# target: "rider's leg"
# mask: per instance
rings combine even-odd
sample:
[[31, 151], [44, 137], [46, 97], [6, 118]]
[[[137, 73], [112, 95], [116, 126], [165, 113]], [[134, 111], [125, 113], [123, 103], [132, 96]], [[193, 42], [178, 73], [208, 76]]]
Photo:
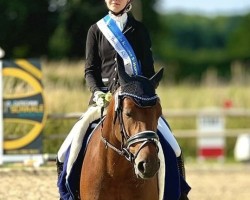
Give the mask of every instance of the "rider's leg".
[[57, 154], [57, 160], [62, 163], [64, 162], [65, 156], [67, 150], [71, 144], [73, 139], [76, 134], [79, 134], [79, 132], [81, 129], [82, 124], [83, 124], [82, 120], [84, 116], [84, 114], [83, 114], [73, 127], [65, 139], [60, 148]]
[[[76, 123], [73, 127], [70, 132], [67, 136], [60, 148], [57, 155], [57, 159], [56, 163], [58, 171], [58, 174], [61, 174], [63, 168], [60, 166], [62, 166], [65, 159], [66, 153], [69, 148], [69, 146], [76, 140], [73, 138], [78, 138], [79, 135], [85, 135], [87, 129], [90, 124], [101, 117], [101, 108], [96, 106], [90, 106], [87, 110]], [[80, 148], [74, 150], [77, 154]], [[107, 111], [104, 111], [104, 115], [105, 113]]]
[[175, 138], [170, 129], [166, 121], [161, 117], [160, 117], [158, 121], [158, 127], [157, 127], [160, 132], [161, 132], [163, 136], [172, 148], [175, 153], [175, 154], [177, 158], [177, 162], [179, 171], [183, 178], [185, 179], [185, 171], [184, 162], [181, 149]]
[[[185, 181], [185, 171], [184, 162], [181, 149], [172, 133], [168, 124], [161, 116], [158, 121], [158, 127], [157, 127], [160, 132], [161, 132], [163, 136], [169, 144], [175, 153], [175, 154], [177, 158], [177, 163], [178, 169], [180, 174], [183, 178]], [[188, 200], [188, 192], [182, 190], [180, 198], [180, 200]]]
[[76, 134], [78, 134], [79, 127], [81, 124], [81, 122], [82, 116], [76, 123], [73, 127], [70, 132], [65, 139], [59, 150], [57, 154], [56, 163], [58, 178], [58, 180], [61, 173], [63, 170], [63, 165], [65, 157], [66, 152], [69, 147], [70, 146], [75, 135]]
[[[66, 153], [66, 152], [71, 144], [73, 139], [76, 134], [79, 134], [79, 129], [78, 127], [80, 126], [82, 117], [80, 118], [73, 127], [70, 132], [65, 139], [59, 150], [57, 154], [56, 162], [56, 166], [58, 178], [58, 182], [60, 179], [60, 177], [62, 173], [65, 159]], [[63, 198], [58, 199], [60, 200]]]

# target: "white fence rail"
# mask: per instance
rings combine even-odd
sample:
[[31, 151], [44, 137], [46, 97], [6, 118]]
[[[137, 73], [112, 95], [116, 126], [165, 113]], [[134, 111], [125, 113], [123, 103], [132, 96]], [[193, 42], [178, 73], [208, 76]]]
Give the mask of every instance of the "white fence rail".
[[[190, 109], [186, 110], [163, 110], [163, 114], [167, 119], [182, 118], [192, 118], [199, 119], [200, 115], [213, 116], [218, 116], [222, 117], [226, 120], [227, 117], [246, 117], [249, 122], [250, 120], [250, 110], [246, 109], [213, 109], [197, 110]], [[24, 155], [28, 158], [18, 155], [18, 159], [25, 160], [33, 160], [35, 165], [39, 165], [47, 161], [55, 161], [56, 154], [43, 154], [45, 155], [40, 155], [39, 159], [30, 155]], [[173, 130], [174, 134], [177, 138], [199, 138], [200, 134], [199, 130], [198, 129]], [[74, 119], [76, 120], [83, 114], [78, 112], [79, 113], [65, 113], [49, 114], [48, 117], [49, 119], [58, 120], [63, 119], [67, 120]], [[241, 134], [246, 133], [250, 133], [250, 127], [245, 129], [225, 129], [222, 134], [226, 137], [236, 137]], [[44, 137], [47, 139], [64, 139], [68, 133], [59, 134], [61, 133], [55, 133]], [[214, 137], [216, 133], [203, 133], [201, 137]], [[5, 156], [4, 162], [13, 162], [13, 158], [11, 158], [11, 161]], [[19, 160], [14, 159], [16, 163]]]
[[[202, 110], [196, 109], [174, 110], [168, 109], [170, 110], [163, 110], [163, 114], [167, 119], [180, 118], [195, 118], [197, 119], [200, 115], [213, 116], [221, 116], [225, 118], [230, 117], [243, 117], [250, 118], [250, 109], [223, 109], [211, 108], [213, 109], [207, 108], [209, 109], [200, 109]], [[180, 129], [182, 130], [175, 129], [173, 131], [176, 137], [185, 138], [189, 138], [196, 137], [200, 134], [199, 133], [198, 129]], [[83, 114], [81, 113], [78, 112], [74, 113], [65, 113], [49, 114], [48, 117], [50, 119], [77, 119]], [[245, 133], [250, 133], [250, 128], [243, 128], [241, 129], [225, 129], [223, 133], [226, 137], [235, 137], [240, 134]], [[58, 138], [65, 137], [65, 135], [60, 134], [57, 134], [49, 136], [53, 138]], [[213, 134], [209, 133], [207, 134], [203, 134], [203, 136], [208, 137], [213, 137]]]
[[[163, 110], [163, 115], [166, 117], [195, 117], [201, 115], [199, 114], [216, 115], [222, 115], [226, 117], [250, 117], [250, 109], [242, 109], [244, 108], [238, 109], [240, 108], [234, 109], [219, 109], [211, 108], [213, 109], [207, 108], [209, 109], [190, 109], [174, 110], [170, 109], [166, 110]], [[76, 119], [80, 117], [83, 113], [77, 112], [73, 112], [75, 113], [63, 113], [49, 114], [48, 117], [54, 119]]]

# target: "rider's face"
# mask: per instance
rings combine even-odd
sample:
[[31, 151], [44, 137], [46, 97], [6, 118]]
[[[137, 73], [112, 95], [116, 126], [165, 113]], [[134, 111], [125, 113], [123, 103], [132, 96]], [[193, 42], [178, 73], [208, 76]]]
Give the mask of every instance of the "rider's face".
[[105, 0], [107, 6], [109, 10], [110, 10], [115, 13], [117, 13], [121, 11], [126, 5], [128, 2], [128, 0]]

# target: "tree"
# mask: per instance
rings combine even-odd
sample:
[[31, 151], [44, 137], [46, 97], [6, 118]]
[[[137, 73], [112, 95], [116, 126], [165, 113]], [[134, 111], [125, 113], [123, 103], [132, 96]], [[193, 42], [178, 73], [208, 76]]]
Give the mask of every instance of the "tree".
[[250, 25], [249, 27], [250, 21], [250, 14], [249, 14], [242, 18], [242, 19], [238, 26], [232, 33], [229, 38], [227, 49], [230, 56], [233, 60], [237, 59], [238, 60], [245, 60], [250, 59], [250, 39], [249, 35], [250, 31]]
[[[54, 33], [50, 39], [49, 48], [49, 57], [56, 58], [61, 58], [65, 57], [72, 58], [84, 58], [85, 43], [87, 32], [90, 26], [103, 16], [105, 11], [105, 7], [104, 0], [102, 3], [98, 0], [93, 0], [89, 1], [85, 0], [67, 0], [67, 2], [59, 11], [59, 17], [57, 26]], [[60, 46], [64, 46], [61, 49]]]
[[15, 0], [8, 1], [0, 0], [0, 22], [1, 26], [0, 37], [0, 44], [6, 52], [6, 57], [34, 57], [39, 56], [46, 54], [47, 50], [47, 41], [50, 36], [54, 26], [56, 15], [48, 11], [49, 4], [49, 0], [21, 0], [23, 1]]
[[[90, 26], [107, 13], [106, 5], [104, 0], [35, 0], [14, 0], [8, 1], [4, 0], [0, 0], [0, 22], [1, 26], [0, 37], [0, 46], [6, 51], [6, 58], [29, 57], [38, 57], [45, 56], [49, 58], [84, 58], [85, 43], [87, 32]], [[144, 0], [143, 4], [143, 19], [150, 30], [156, 31], [155, 24], [156, 14], [152, 9], [155, 0]]]

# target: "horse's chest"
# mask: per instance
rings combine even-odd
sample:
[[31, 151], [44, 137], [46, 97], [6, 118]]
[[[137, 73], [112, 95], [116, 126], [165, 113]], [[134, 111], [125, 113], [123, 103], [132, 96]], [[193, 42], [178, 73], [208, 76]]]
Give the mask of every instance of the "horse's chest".
[[150, 186], [151, 185], [136, 183], [136, 181], [125, 181], [120, 181], [116, 182], [112, 181], [106, 181], [108, 182], [104, 182], [97, 188], [96, 192], [100, 194], [97, 195], [99, 196], [98, 200], [159, 200], [158, 197], [158, 192], [156, 186], [155, 188]]

